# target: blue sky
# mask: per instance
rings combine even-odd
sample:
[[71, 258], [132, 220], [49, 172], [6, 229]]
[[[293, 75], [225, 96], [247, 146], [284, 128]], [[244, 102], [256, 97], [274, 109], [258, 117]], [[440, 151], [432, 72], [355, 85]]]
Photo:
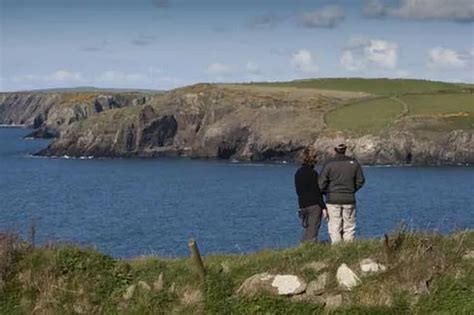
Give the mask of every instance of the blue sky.
[[165, 89], [200, 82], [275, 81], [319, 77], [399, 77], [451, 81], [474, 82], [474, 2], [470, 0], [378, 0], [356, 1], [278, 0], [80, 0], [0, 0], [0, 71], [0, 90], [5, 91], [42, 88], [84, 86]]

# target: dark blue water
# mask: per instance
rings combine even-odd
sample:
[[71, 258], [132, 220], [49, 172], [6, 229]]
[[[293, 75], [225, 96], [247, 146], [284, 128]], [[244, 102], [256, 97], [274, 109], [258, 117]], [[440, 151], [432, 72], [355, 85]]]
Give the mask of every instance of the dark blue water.
[[[203, 252], [248, 252], [266, 248], [288, 247], [297, 244], [301, 233], [300, 224], [296, 215], [296, 201], [293, 185], [293, 175], [297, 166], [293, 165], [230, 163], [212, 161], [161, 159], [93, 159], [89, 160], [37, 158], [28, 155], [47, 145], [47, 141], [21, 139], [29, 130], [0, 127], [0, 230], [16, 231], [25, 237], [32, 221], [37, 225], [37, 241], [66, 241], [94, 247], [112, 255], [125, 257], [147, 254], [178, 256], [187, 254], [187, 241], [191, 236], [197, 239]], [[382, 168], [373, 167], [364, 169], [368, 183], [359, 194], [358, 237], [379, 237], [385, 232], [394, 230], [403, 220], [409, 228], [436, 230], [443, 232], [474, 227], [474, 168], [463, 167], [455, 168]], [[326, 225], [322, 227], [322, 238], [327, 239]]]

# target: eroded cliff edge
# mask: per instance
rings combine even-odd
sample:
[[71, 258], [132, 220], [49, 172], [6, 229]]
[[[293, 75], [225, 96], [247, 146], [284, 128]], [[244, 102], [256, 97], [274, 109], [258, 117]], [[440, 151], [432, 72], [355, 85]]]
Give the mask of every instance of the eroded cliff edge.
[[26, 124], [40, 130], [53, 129], [58, 138], [38, 154], [51, 156], [135, 157], [180, 156], [245, 160], [250, 161], [283, 160], [290, 161], [298, 157], [304, 147], [311, 145], [316, 148], [320, 160], [327, 158], [334, 144], [345, 140], [353, 154], [364, 164], [395, 164], [440, 165], [474, 164], [474, 128], [428, 128], [425, 120], [400, 117], [386, 127], [372, 133], [359, 134], [341, 130], [325, 122], [326, 114], [347, 104], [369, 99], [373, 96], [364, 93], [292, 88], [259, 87], [242, 85], [218, 85], [200, 84], [175, 90], [159, 95], [142, 95], [135, 93], [107, 95], [99, 94], [77, 95], [73, 97], [53, 94], [49, 95], [1, 95], [0, 122]]

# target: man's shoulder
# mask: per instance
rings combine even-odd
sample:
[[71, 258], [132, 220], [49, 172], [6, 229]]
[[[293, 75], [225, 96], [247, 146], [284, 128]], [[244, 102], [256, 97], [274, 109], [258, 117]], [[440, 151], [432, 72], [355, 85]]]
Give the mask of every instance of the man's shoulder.
[[356, 158], [349, 156], [336, 156], [338, 157], [333, 157], [328, 159], [324, 162], [323, 167], [324, 168], [330, 167], [331, 165], [335, 165], [338, 163], [346, 163], [353, 164], [357, 166], [359, 166], [359, 163]]

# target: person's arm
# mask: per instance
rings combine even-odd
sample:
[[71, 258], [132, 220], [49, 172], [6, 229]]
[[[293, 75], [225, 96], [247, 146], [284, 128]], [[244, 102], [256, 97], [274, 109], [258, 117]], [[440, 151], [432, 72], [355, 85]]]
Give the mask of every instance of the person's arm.
[[358, 162], [357, 165], [355, 181], [355, 188], [357, 192], [360, 188], [362, 188], [365, 183], [365, 178], [363, 173], [362, 168]]
[[298, 197], [302, 195], [302, 185], [300, 175], [298, 171], [295, 174], [294, 178], [295, 186], [295, 190]]
[[323, 198], [322, 193], [319, 187], [319, 183], [318, 174], [315, 170], [314, 172], [314, 188], [318, 197], [318, 203], [321, 208], [322, 209], [326, 209], [326, 205]]
[[323, 167], [323, 168], [319, 177], [318, 181], [320, 190], [322, 194], [326, 194], [329, 184], [329, 168], [327, 164]]

